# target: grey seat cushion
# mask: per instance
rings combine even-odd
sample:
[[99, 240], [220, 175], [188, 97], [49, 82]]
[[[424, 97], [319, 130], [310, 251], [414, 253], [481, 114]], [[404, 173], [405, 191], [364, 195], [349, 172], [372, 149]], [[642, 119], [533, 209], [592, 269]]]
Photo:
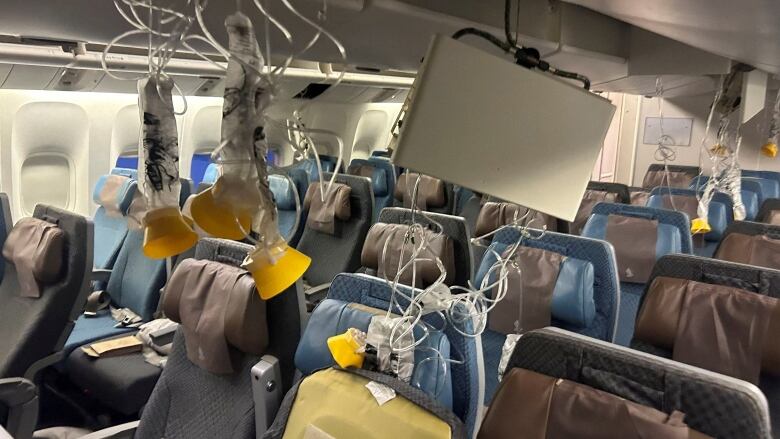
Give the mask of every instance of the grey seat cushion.
[[81, 389], [85, 391], [102, 403], [123, 414], [130, 415], [138, 413], [148, 400], [161, 373], [162, 369], [145, 362], [142, 354], [138, 353], [105, 358], [94, 359], [88, 356], [80, 349], [76, 349], [71, 352], [66, 361], [65, 368], [71, 381]]

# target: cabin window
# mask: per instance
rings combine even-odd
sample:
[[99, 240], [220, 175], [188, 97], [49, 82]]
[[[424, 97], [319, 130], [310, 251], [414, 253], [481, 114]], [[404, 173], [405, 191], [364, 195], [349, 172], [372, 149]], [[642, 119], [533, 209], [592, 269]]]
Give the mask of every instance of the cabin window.
[[125, 154], [118, 156], [116, 162], [115, 167], [120, 168], [132, 169], [137, 170], [138, 168], [138, 158], [137, 154], [133, 153], [131, 154]]
[[21, 203], [25, 214], [31, 215], [36, 205], [40, 203], [50, 205], [69, 210], [73, 210], [71, 193], [74, 185], [74, 175], [70, 161], [66, 157], [55, 154], [38, 154], [29, 157], [22, 163], [20, 185]]
[[210, 158], [212, 153], [205, 153], [197, 153], [192, 156], [190, 167], [190, 177], [193, 183], [196, 188], [202, 181], [205, 174], [206, 169], [211, 162]]

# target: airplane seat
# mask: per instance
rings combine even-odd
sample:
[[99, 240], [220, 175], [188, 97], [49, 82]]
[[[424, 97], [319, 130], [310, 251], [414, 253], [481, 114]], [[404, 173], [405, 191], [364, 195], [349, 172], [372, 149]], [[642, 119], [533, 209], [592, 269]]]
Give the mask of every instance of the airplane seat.
[[131, 179], [136, 180], [138, 179], [138, 170], [134, 169], [119, 167], [115, 167], [111, 169], [110, 174], [124, 176]]
[[394, 188], [396, 183], [396, 176], [392, 164], [384, 160], [371, 159], [365, 160], [354, 158], [347, 169], [347, 174], [371, 178], [374, 201], [374, 208], [373, 221], [377, 220], [380, 214], [381, 210], [392, 205]]
[[137, 190], [137, 181], [125, 175], [111, 173], [101, 176], [95, 186], [93, 193], [93, 200], [98, 206], [93, 218], [94, 230], [94, 267], [100, 269], [110, 269], [113, 265], [128, 231], [126, 215]]
[[780, 269], [780, 226], [746, 221], [738, 221], [731, 224], [726, 230], [713, 256], [716, 259], [774, 269]]
[[[231, 241], [206, 238], [198, 243], [194, 259], [183, 260], [172, 276], [162, 304], [165, 316], [179, 323], [168, 360], [138, 421], [96, 432], [83, 438], [104, 438], [120, 432], [127, 437], [135, 437], [204, 438], [225, 437], [251, 439], [261, 436], [275, 413], [282, 396], [293, 384], [295, 350], [300, 338], [300, 327], [297, 285], [267, 301], [260, 300], [253, 279], [240, 266], [251, 246]], [[123, 398], [122, 389], [113, 389], [114, 398]], [[117, 357], [105, 360], [122, 360]], [[104, 373], [111, 369], [101, 368]]]
[[208, 184], [209, 186], [214, 184], [219, 176], [219, 167], [217, 163], [210, 163], [206, 168], [204, 172], [203, 176], [199, 184], [199, 188], [201, 184]]
[[[447, 374], [450, 378], [452, 387], [452, 410], [465, 425], [469, 438], [474, 431], [481, 402], [479, 396], [484, 388], [484, 383], [480, 383], [478, 368], [482, 361], [482, 353], [478, 350], [475, 338], [463, 335], [474, 332], [470, 321], [465, 321], [456, 329], [451, 322], [444, 327], [443, 334], [450, 345], [450, 355], [456, 362], [447, 362]], [[359, 304], [364, 306], [386, 311], [391, 305], [391, 299], [400, 302], [401, 306], [409, 305], [403, 297], [393, 296], [393, 289], [385, 280], [362, 274], [339, 274], [333, 281], [327, 299]], [[442, 327], [441, 318], [432, 313], [422, 319], [437, 329]], [[399, 290], [408, 295], [412, 294], [411, 287], [399, 286]], [[434, 377], [442, 376], [439, 371]]]
[[761, 180], [763, 193], [765, 198], [780, 198], [780, 172], [774, 171], [766, 171], [742, 170], [741, 174], [743, 177], [756, 178], [763, 180], [768, 180], [769, 182]]
[[581, 234], [582, 230], [590, 215], [594, 205], [600, 202], [630, 204], [631, 198], [628, 187], [624, 184], [592, 181], [588, 184], [574, 221], [570, 223], [565, 223], [567, 232], [571, 234], [577, 235]]
[[629, 188], [630, 198], [630, 204], [632, 205], [645, 206], [650, 195], [650, 189], [630, 186]]
[[[649, 190], [660, 186], [678, 188], [688, 188], [690, 181], [701, 173], [701, 168], [697, 166], [665, 165], [662, 163], [654, 163], [649, 166], [642, 183], [642, 187]], [[666, 171], [668, 167], [668, 180]]]
[[[517, 260], [522, 262], [537, 274], [526, 279], [546, 279], [543, 291], [531, 285], [530, 287], [551, 295], [550, 307], [539, 312], [528, 308], [529, 313], [550, 317], [549, 322], [545, 321], [543, 326], [551, 325], [610, 342], [614, 340], [617, 326], [620, 288], [613, 250], [608, 243], [588, 238], [551, 232], [547, 232], [538, 239], [524, 239]], [[488, 316], [488, 326], [482, 335], [482, 342], [486, 379], [485, 404], [489, 403], [499, 383], [499, 364], [507, 334], [515, 334], [514, 327], [520, 305], [516, 293], [524, 288], [521, 277], [520, 284], [510, 277], [510, 289], [504, 299]], [[475, 278], [475, 287], [486, 286], [495, 281], [495, 273], [489, 280], [485, 280], [490, 269], [497, 261], [495, 254], [502, 254], [521, 237], [517, 229], [507, 228], [496, 233], [480, 265]], [[546, 267], [542, 273], [539, 264], [531, 260], [543, 260]]]
[[[127, 308], [140, 317], [142, 322], [151, 320], [158, 304], [160, 292], [166, 281], [166, 261], [151, 259], [143, 254], [143, 231], [130, 230], [127, 236], [109, 276], [105, 292], [109, 295], [100, 297], [99, 291], [92, 294], [85, 313], [78, 318], [72, 331], [65, 344], [64, 350], [66, 355], [78, 347], [100, 339], [135, 331], [137, 325], [121, 325], [122, 312], [114, 313], [111, 308], [119, 310]], [[101, 310], [100, 302], [106, 303]], [[90, 311], [95, 315], [87, 315]]]
[[[733, 210], [733, 201], [730, 195], [720, 192], [716, 192], [710, 202], [707, 220], [712, 230], [708, 233], [694, 237], [693, 253], [702, 256], [710, 257], [712, 256], [726, 229], [734, 221]], [[695, 189], [686, 189], [659, 187], [652, 190], [646, 206], [658, 209], [676, 210], [685, 213], [691, 221], [698, 217], [698, 201]]]
[[767, 397], [774, 431], [780, 428], [780, 381], [777, 359], [780, 354], [780, 347], [775, 338], [780, 327], [780, 316], [777, 312], [780, 298], [780, 271], [693, 256], [674, 255], [662, 258], [657, 263], [642, 302], [631, 347], [635, 349], [735, 378], [758, 386]]
[[507, 366], [507, 372], [497, 395], [483, 420], [478, 439], [506, 439], [518, 437], [517, 432], [523, 431], [530, 438], [558, 437], [573, 438], [611, 437], [630, 438], [704, 438], [734, 439], [747, 438], [768, 439], [772, 437], [766, 399], [755, 387], [745, 382], [644, 353], [554, 328], [547, 328], [528, 333], [519, 339]]
[[[303, 277], [307, 296], [313, 302], [318, 296], [323, 296], [328, 285], [338, 273], [355, 272], [360, 266], [361, 251], [369, 229], [373, 213], [373, 201], [370, 181], [366, 178], [340, 174], [335, 178], [335, 183], [339, 185], [338, 190], [334, 189], [334, 203], [341, 208], [333, 210], [326, 208], [326, 203], [314, 203], [315, 197], [319, 198], [319, 182], [310, 185], [304, 200], [304, 208], [308, 214], [303, 233], [297, 247], [298, 250], [313, 260]], [[331, 178], [331, 174], [324, 174], [326, 182]]]
[[[326, 155], [321, 153], [319, 156], [321, 163], [322, 171], [325, 172], [332, 173], [336, 169], [336, 165], [338, 157]], [[342, 161], [340, 169], [338, 170], [339, 174], [344, 172], [344, 162]]]
[[[4, 245], [5, 241], [13, 226], [14, 225], [11, 212], [10, 200], [7, 194], [3, 193], [0, 193], [0, 249]], [[0, 257], [0, 283], [1, 285], [5, 270], [5, 258]]]
[[474, 192], [467, 188], [458, 185], [454, 185], [454, 189], [455, 203], [453, 210], [453, 214], [460, 216], [467, 203], [475, 194]]
[[[453, 185], [437, 178], [421, 175], [418, 191], [417, 207], [418, 209], [436, 213], [451, 214], [453, 210], [455, 201]], [[393, 207], [400, 207], [411, 208], [412, 204], [412, 195], [417, 178], [421, 174], [413, 173], [404, 173], [398, 176], [393, 194], [394, 198]]]
[[758, 184], [758, 188], [753, 189], [758, 195], [759, 201], [758, 199], [759, 204], [763, 203], [766, 199], [775, 198], [780, 198], [780, 182], [774, 179], [765, 177], [758, 177], [744, 176], [741, 179], [743, 185], [747, 182], [752, 182]]
[[189, 197], [193, 194], [195, 189], [192, 180], [185, 178], [180, 178], [180, 182], [181, 186], [180, 188], [179, 205], [180, 208], [183, 207]]
[[757, 217], [757, 222], [760, 222], [773, 225], [780, 225], [780, 199], [776, 198], [772, 198], [767, 200], [762, 204]]
[[273, 195], [277, 210], [279, 231], [291, 246], [295, 247], [297, 244], [303, 231], [303, 222], [299, 220], [299, 212], [302, 208], [302, 204], [299, 198], [294, 182], [288, 177], [282, 174], [270, 174], [268, 177], [269, 186]]
[[[742, 202], [745, 207], [746, 217], [745, 219], [751, 221], [755, 220], [760, 206], [764, 191], [761, 181], [774, 184], [775, 182], [769, 180], [763, 179], [743, 177], [741, 180], [741, 196]], [[709, 178], [708, 176], [698, 176], [691, 181], [690, 189], [695, 190], [697, 194], [702, 192]]]
[[93, 227], [91, 221], [81, 216], [55, 207], [38, 204], [32, 217], [20, 220], [10, 232], [3, 246], [3, 256], [6, 260], [4, 277], [0, 289], [0, 331], [3, 335], [0, 339], [0, 377], [27, 377], [32, 379], [39, 370], [60, 360], [64, 341], [70, 333], [89, 293], [93, 253]]
[[[473, 274], [473, 256], [471, 252], [470, 237], [464, 218], [449, 215], [426, 212], [415, 214], [415, 222], [423, 226], [432, 252], [441, 259], [447, 271], [444, 283], [449, 286], [456, 285], [466, 287]], [[382, 210], [376, 223], [369, 230], [361, 254], [361, 263], [366, 274], [394, 280], [401, 252], [406, 255], [403, 263], [407, 262], [413, 250], [411, 242], [404, 246], [404, 237], [412, 220], [412, 213], [409, 209], [389, 207]], [[440, 276], [440, 272], [431, 259], [431, 262], [418, 262], [416, 279], [420, 288], [430, 286]], [[401, 284], [410, 285], [412, 281], [412, 270], [408, 270], [400, 279]], [[388, 239], [388, 252], [383, 263], [382, 252]], [[432, 258], [431, 253], [426, 252], [418, 256], [422, 258]], [[437, 235], [441, 226], [441, 236]]]
[[691, 254], [693, 246], [690, 231], [690, 221], [686, 213], [660, 209], [620, 204], [600, 203], [595, 206], [592, 215], [583, 229], [582, 236], [607, 241], [613, 246], [620, 282], [620, 304], [618, 324], [615, 342], [625, 346], [630, 342], [636, 315], [645, 285], [649, 278], [654, 264], [662, 256], [673, 253]]

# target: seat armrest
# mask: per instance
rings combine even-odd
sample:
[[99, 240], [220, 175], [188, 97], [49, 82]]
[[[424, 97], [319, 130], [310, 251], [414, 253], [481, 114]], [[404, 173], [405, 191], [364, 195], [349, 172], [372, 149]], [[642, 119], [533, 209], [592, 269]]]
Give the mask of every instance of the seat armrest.
[[8, 414], [5, 428], [11, 436], [17, 439], [27, 439], [31, 438], [36, 426], [38, 415], [38, 390], [36, 385], [31, 381], [24, 378], [6, 378], [0, 380], [0, 404], [8, 409]]
[[141, 421], [133, 421], [123, 424], [122, 424], [97, 431], [81, 437], [81, 439], [133, 439], [134, 436], [140, 422]]
[[94, 282], [104, 283], [108, 281], [112, 272], [112, 269], [103, 269], [93, 268], [91, 275], [91, 280]]
[[252, 389], [255, 411], [256, 438], [261, 439], [264, 434], [275, 418], [283, 397], [281, 374], [278, 358], [270, 355], [264, 355], [258, 363], [251, 370], [252, 380]]
[[307, 312], [312, 312], [316, 305], [327, 297], [328, 292], [331, 285], [331, 283], [326, 283], [320, 285], [314, 286], [309, 288], [304, 291], [306, 299]]

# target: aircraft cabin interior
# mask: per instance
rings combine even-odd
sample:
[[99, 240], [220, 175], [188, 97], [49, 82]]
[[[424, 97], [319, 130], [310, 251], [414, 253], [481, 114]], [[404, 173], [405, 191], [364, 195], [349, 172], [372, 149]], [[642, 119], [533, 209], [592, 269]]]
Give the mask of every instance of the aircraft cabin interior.
[[767, 0], [0, 0], [0, 439], [400, 439], [780, 439], [780, 41], [780, 1]]

